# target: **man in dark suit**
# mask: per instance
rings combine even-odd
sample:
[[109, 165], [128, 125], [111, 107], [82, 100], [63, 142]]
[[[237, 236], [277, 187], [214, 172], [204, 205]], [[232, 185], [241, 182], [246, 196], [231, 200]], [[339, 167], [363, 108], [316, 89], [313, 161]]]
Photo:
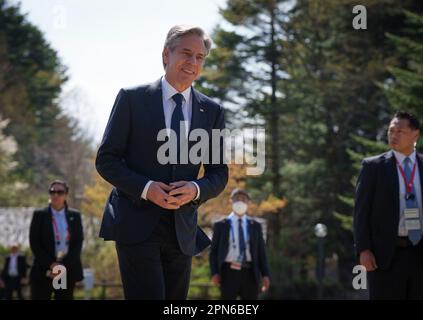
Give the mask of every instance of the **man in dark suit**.
[[16, 291], [19, 299], [23, 300], [21, 288], [21, 283], [23, 279], [25, 279], [27, 271], [27, 265], [25, 256], [19, 254], [19, 249], [18, 245], [12, 245], [10, 248], [10, 255], [6, 258], [3, 270], [1, 274], [1, 277], [3, 280], [5, 288], [5, 300], [12, 300], [13, 296], [13, 292]]
[[368, 273], [370, 299], [423, 299], [423, 244], [421, 240], [422, 232], [422, 202], [423, 168], [422, 156], [416, 153], [415, 145], [420, 133], [420, 125], [418, 119], [409, 113], [398, 112], [389, 123], [388, 138], [391, 151], [363, 160], [362, 167], [357, 183], [354, 216], [354, 227], [355, 245], [360, 262], [366, 269]]
[[258, 298], [260, 283], [262, 282], [262, 291], [266, 291], [270, 286], [269, 269], [261, 226], [258, 222], [246, 216], [248, 205], [250, 198], [247, 192], [241, 189], [234, 189], [231, 194], [231, 199], [233, 211], [226, 219], [219, 221], [214, 224], [212, 243], [209, 259], [213, 283], [221, 288], [221, 299], [225, 299], [235, 300], [238, 296], [242, 299], [251, 300]]
[[[50, 199], [50, 205], [43, 209], [35, 210], [31, 221], [29, 239], [34, 260], [30, 274], [31, 290], [31, 295], [33, 300], [50, 300], [53, 292], [56, 300], [72, 300], [75, 283], [83, 279], [82, 263], [80, 258], [83, 241], [83, 230], [80, 212], [76, 210], [68, 208], [66, 200], [69, 188], [65, 182], [57, 180], [52, 182], [49, 189]], [[58, 265], [66, 267], [66, 289], [53, 287], [53, 279], [60, 274], [55, 272]]]
[[[228, 177], [228, 167], [223, 162], [223, 141], [219, 138], [217, 150], [212, 147], [212, 129], [224, 129], [224, 116], [222, 107], [190, 86], [200, 74], [211, 44], [210, 38], [199, 27], [175, 26], [168, 33], [162, 55], [165, 75], [156, 82], [130, 89], [121, 89], [114, 104], [96, 159], [96, 167], [101, 176], [114, 186], [105, 209], [100, 236], [107, 240], [115, 240], [124, 292], [125, 299], [186, 299], [188, 293], [192, 256], [209, 244], [209, 240], [197, 225], [197, 208], [209, 199], [217, 196], [225, 187]], [[204, 176], [198, 179], [201, 162], [193, 162], [188, 151], [194, 144], [185, 138], [196, 129], [201, 129], [208, 134], [207, 142], [210, 148], [210, 158], [203, 153]], [[169, 152], [170, 163], [161, 151], [165, 144], [172, 147]], [[163, 133], [170, 141], [162, 142]], [[183, 143], [188, 143], [188, 150], [183, 148]], [[182, 161], [183, 157], [189, 161]]]

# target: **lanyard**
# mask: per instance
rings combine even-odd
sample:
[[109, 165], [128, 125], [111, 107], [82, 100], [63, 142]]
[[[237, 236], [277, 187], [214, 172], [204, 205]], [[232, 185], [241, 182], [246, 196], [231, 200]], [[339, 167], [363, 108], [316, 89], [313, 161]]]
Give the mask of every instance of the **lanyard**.
[[[55, 217], [53, 212], [52, 217], [53, 227], [54, 233], [56, 244], [60, 244], [60, 233], [59, 233]], [[66, 232], [66, 244], [68, 244], [69, 243], [70, 235], [67, 227]]]
[[399, 168], [401, 174], [404, 180], [404, 181], [406, 188], [407, 194], [410, 194], [413, 186], [414, 178], [416, 169], [417, 161], [415, 161], [412, 171], [411, 178], [410, 176], [410, 181], [407, 181], [403, 167], [401, 165], [397, 159], [396, 160], [397, 164]]

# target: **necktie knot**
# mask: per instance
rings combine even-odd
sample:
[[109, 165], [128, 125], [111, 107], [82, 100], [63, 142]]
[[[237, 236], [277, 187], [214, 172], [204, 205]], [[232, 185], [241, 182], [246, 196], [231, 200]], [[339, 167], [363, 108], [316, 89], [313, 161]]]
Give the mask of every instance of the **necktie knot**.
[[407, 156], [404, 160], [404, 164], [407, 165], [410, 163], [411, 163], [411, 159], [408, 157]]
[[174, 95], [173, 94], [172, 99], [175, 101], [176, 105], [180, 105], [180, 106], [182, 105], [183, 95], [179, 93], [178, 93]]

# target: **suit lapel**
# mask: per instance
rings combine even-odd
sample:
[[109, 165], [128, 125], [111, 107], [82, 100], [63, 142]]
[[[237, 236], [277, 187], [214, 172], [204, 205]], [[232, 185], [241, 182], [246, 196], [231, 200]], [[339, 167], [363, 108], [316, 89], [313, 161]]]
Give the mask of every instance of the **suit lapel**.
[[399, 181], [396, 164], [396, 159], [394, 154], [392, 150], [386, 154], [385, 162], [385, 171], [386, 175], [388, 178], [388, 186], [392, 186], [392, 188], [393, 202], [395, 210], [394, 212], [398, 213], [400, 209], [399, 208]]
[[250, 248], [250, 252], [252, 260], [255, 261], [256, 257], [255, 256], [256, 249], [255, 251], [255, 246], [258, 242], [257, 241], [257, 234], [255, 226], [254, 228], [254, 224], [253, 220], [248, 218], [248, 235]]
[[52, 243], [51, 250], [55, 251], [55, 237], [53, 227], [52, 217], [53, 213], [51, 208], [49, 205], [48, 209], [47, 220], [47, 228], [50, 240], [49, 243]]
[[[197, 91], [192, 87], [192, 110], [191, 123], [189, 133], [196, 129], [208, 129], [208, 122], [207, 115], [208, 117], [207, 107], [203, 104], [201, 99]], [[198, 138], [194, 141], [188, 141], [189, 150], [198, 142]]]
[[152, 84], [147, 91], [148, 96], [147, 100], [148, 108], [150, 113], [151, 123], [154, 129], [155, 133], [155, 137], [159, 131], [166, 128], [165, 119], [163, 108], [163, 101], [161, 85], [161, 78], [159, 80]]
[[222, 244], [225, 249], [225, 256], [227, 255], [229, 246], [230, 236], [230, 225], [231, 223], [229, 219], [225, 219], [224, 223], [222, 229], [223, 227], [223, 240]]
[[416, 157], [418, 165], [420, 180], [420, 185], [422, 196], [422, 200], [423, 198], [423, 177], [422, 173], [423, 167], [423, 161], [421, 159], [422, 155], [416, 153]]
[[195, 129], [202, 128], [206, 128], [207, 126], [207, 107], [203, 104], [201, 99], [197, 91], [193, 88], [192, 89], [192, 114], [191, 121], [190, 132]]
[[73, 222], [74, 218], [73, 215], [69, 213], [67, 207], [65, 210], [65, 215], [68, 228], [69, 242], [70, 245], [71, 236], [73, 232]]

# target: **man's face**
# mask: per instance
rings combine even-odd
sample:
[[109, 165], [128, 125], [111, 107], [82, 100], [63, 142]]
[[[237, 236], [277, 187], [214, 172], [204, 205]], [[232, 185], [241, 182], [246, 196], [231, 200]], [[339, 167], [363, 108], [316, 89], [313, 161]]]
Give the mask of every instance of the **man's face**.
[[414, 149], [414, 145], [417, 140], [419, 136], [419, 130], [414, 130], [409, 127], [409, 123], [408, 119], [402, 119], [394, 118], [391, 122], [389, 126], [388, 133], [388, 139], [389, 145], [393, 150], [404, 153]]
[[200, 76], [207, 51], [203, 40], [200, 36], [193, 34], [188, 34], [179, 39], [179, 42], [173, 50], [165, 48], [163, 52], [163, 58], [166, 65], [166, 80], [178, 90], [182, 91], [191, 86], [192, 82]]
[[50, 199], [51, 204], [55, 207], [63, 207], [67, 196], [65, 187], [63, 185], [59, 184], [53, 184], [49, 191]]

